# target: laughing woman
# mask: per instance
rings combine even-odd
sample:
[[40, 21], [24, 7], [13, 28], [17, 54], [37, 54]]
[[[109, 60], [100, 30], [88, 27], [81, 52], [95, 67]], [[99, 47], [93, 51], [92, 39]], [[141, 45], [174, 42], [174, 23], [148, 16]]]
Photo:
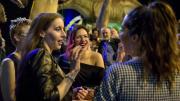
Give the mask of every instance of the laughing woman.
[[[101, 81], [102, 75], [103, 77], [104, 68], [104, 64], [103, 59], [100, 53], [95, 52], [90, 49], [90, 44], [89, 35], [87, 30], [84, 26], [80, 25], [77, 25], [73, 30], [70, 35], [68, 39], [68, 42], [67, 49], [65, 53], [59, 57], [59, 62], [58, 62], [61, 68], [67, 73], [71, 70], [70, 66], [72, 65], [69, 61], [71, 60], [72, 50], [79, 45], [83, 48], [82, 55], [81, 59], [80, 57], [81, 67], [80, 72], [77, 76], [74, 83], [73, 84], [73, 88], [80, 87], [79, 89], [83, 89], [81, 90], [85, 93], [83, 95], [86, 95], [86, 91], [80, 86], [84, 86], [89, 88], [93, 88], [99, 85]], [[79, 93], [78, 94], [77, 99], [81, 99], [81, 100], [85, 98]], [[94, 89], [89, 89], [91, 93], [91, 91]], [[85, 49], [85, 47], [88, 47], [88, 49]]]

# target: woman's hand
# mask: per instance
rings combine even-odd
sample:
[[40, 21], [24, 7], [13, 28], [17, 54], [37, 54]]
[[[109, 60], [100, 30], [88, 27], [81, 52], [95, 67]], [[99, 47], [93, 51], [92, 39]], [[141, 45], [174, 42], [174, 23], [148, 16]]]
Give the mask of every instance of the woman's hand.
[[88, 95], [88, 90], [87, 90], [82, 87], [76, 87], [78, 88], [74, 88], [73, 91], [73, 100], [85, 100], [87, 95]]
[[87, 46], [81, 46], [79, 45], [74, 47], [72, 50], [70, 54], [71, 54], [70, 57], [71, 63], [72, 61], [72, 67], [73, 65], [74, 69], [78, 69], [76, 70], [80, 69], [80, 59], [83, 55], [84, 52], [91, 50], [90, 48], [90, 44], [85, 45]]
[[81, 46], [77, 46], [73, 48], [71, 52], [70, 58], [71, 62], [71, 64], [75, 70], [80, 70], [80, 58], [82, 54], [83, 50], [82, 52], [82, 47]]
[[93, 99], [94, 95], [94, 89], [89, 88], [77, 87], [78, 88], [74, 88], [73, 91], [73, 100], [88, 100], [88, 101]]

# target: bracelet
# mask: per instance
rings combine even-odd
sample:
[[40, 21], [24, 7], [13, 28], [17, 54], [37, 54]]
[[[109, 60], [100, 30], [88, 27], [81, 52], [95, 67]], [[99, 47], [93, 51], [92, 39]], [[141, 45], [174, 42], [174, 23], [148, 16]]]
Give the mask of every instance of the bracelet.
[[65, 78], [67, 78], [71, 80], [73, 83], [75, 81], [71, 76], [67, 75], [65, 75]]

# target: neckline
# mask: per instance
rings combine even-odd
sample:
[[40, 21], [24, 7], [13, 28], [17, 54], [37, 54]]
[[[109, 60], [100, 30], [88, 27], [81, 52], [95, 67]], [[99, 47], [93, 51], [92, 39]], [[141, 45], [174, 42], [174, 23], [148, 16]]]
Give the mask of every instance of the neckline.
[[133, 56], [135, 57], [131, 57], [133, 58], [128, 61], [129, 62], [141, 62], [142, 60], [142, 58], [137, 56]]

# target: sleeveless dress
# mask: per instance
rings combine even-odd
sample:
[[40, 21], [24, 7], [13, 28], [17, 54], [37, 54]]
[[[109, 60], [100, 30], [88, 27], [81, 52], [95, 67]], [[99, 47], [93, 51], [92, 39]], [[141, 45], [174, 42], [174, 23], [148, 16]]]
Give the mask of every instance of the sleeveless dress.
[[[19, 61], [17, 57], [14, 53], [9, 54], [6, 58], [10, 58], [14, 63], [15, 67], [14, 65], [15, 69], [15, 75], [18, 75], [17, 74], [18, 65]], [[3, 99], [1, 91], [1, 85], [0, 87], [0, 101], [3, 101]], [[18, 76], [16, 76], [16, 77], [17, 77]]]

